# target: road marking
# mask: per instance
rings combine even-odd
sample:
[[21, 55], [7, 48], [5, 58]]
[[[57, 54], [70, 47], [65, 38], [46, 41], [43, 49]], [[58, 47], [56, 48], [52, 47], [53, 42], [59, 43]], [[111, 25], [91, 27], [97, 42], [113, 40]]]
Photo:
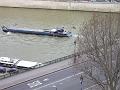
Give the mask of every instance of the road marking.
[[48, 81], [50, 79], [47, 78], [42, 81]]
[[38, 86], [42, 84], [39, 80], [37, 80], [31, 83], [26, 84], [31, 88]]
[[43, 86], [39, 87], [33, 90], [38, 90], [42, 88], [46, 87], [50, 85], [52, 85], [59, 82], [63, 81], [67, 79], [69, 79], [78, 75], [82, 74], [84, 72], [80, 72], [80, 73], [75, 74], [68, 77], [66, 77], [60, 80], [47, 84]]
[[52, 87], [58, 87], [54, 85], [53, 85]]

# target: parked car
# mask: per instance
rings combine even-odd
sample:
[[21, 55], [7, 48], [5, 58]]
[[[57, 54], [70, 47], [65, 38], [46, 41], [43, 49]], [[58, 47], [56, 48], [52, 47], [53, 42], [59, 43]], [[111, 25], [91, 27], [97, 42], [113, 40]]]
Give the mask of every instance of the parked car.
[[0, 73], [6, 73], [6, 68], [5, 67], [1, 67], [0, 65]]
[[10, 68], [6, 71], [11, 74], [14, 73], [18, 73], [20, 71], [16, 68]]

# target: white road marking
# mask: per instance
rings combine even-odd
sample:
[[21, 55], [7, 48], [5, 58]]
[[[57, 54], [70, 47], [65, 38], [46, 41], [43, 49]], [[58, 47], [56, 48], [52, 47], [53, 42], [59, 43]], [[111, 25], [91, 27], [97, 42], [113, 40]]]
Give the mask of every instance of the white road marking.
[[28, 88], [32, 88], [38, 86], [42, 84], [39, 80], [37, 80], [31, 83], [26, 84], [30, 87]]
[[40, 90], [42, 88], [46, 87], [50, 85], [52, 85], [59, 82], [64, 81], [64, 80], [69, 79], [78, 75], [82, 74], [84, 72], [80, 72], [80, 73], [75, 74], [64, 78], [60, 80], [47, 84], [43, 86], [39, 87], [33, 90]]
[[53, 85], [52, 87], [58, 87], [54, 85]]
[[48, 81], [50, 79], [47, 78], [42, 81]]

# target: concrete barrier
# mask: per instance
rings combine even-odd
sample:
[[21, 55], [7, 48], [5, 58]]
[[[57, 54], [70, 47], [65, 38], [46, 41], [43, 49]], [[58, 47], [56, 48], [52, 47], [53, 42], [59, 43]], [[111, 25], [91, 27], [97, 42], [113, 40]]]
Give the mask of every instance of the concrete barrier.
[[92, 11], [107, 12], [116, 12], [120, 13], [120, 3], [103, 3], [87, 2], [78, 2], [80, 3], [76, 2], [62, 2], [48, 1], [32, 0], [0, 0], [0, 6], [7, 7], [16, 7], [31, 8], [36, 8], [49, 9], [53, 9], [68, 10], [75, 10], [88, 11]]

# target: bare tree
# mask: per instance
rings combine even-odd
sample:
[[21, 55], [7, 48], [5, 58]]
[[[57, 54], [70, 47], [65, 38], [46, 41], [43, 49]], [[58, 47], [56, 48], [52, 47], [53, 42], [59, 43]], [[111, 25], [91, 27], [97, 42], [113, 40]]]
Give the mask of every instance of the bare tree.
[[[82, 69], [86, 76], [90, 79], [96, 84], [103, 90], [118, 90], [120, 83], [120, 14], [115, 14], [111, 13], [107, 14], [108, 13], [97, 13], [99, 14], [94, 14], [92, 19], [88, 22], [84, 24], [84, 26], [80, 31], [79, 35], [76, 41], [76, 51], [78, 55], [78, 57], [74, 59], [80, 62], [81, 58], [81, 52], [83, 52], [84, 51], [87, 58], [88, 63], [85, 64], [84, 67], [82, 65]], [[97, 69], [97, 71], [94, 70]]]

